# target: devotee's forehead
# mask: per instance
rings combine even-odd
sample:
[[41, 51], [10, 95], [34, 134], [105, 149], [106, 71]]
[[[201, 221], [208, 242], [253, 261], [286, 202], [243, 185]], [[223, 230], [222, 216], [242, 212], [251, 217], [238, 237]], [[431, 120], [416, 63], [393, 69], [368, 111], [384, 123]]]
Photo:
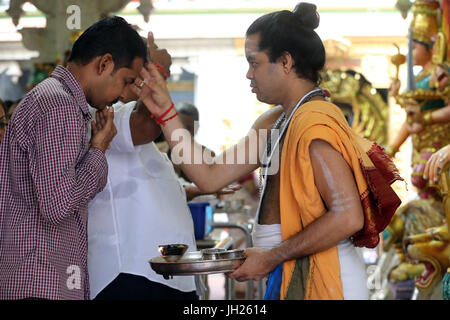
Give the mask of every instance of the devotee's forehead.
[[133, 61], [132, 66], [131, 64], [131, 69], [138, 72], [143, 68], [144, 64], [144, 59], [140, 58], [141, 57], [136, 57]]
[[135, 78], [139, 76], [139, 73], [140, 71], [143, 67], [143, 59], [138, 57], [134, 59], [132, 65], [129, 67], [124, 67], [119, 69], [122, 75], [126, 77], [130, 77]]

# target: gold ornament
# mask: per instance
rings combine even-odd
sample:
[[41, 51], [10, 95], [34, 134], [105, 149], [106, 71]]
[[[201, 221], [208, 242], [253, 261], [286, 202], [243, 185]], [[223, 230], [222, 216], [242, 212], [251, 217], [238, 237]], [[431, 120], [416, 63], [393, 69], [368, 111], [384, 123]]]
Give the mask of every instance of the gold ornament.
[[395, 80], [397, 80], [399, 79], [398, 74], [399, 76], [399, 67], [406, 62], [406, 56], [400, 53], [400, 49], [398, 45], [394, 43], [393, 45], [397, 48], [398, 52], [397, 54], [391, 57], [391, 63], [395, 65], [396, 69], [396, 75]]
[[446, 38], [443, 32], [439, 32], [436, 37], [436, 40], [434, 45], [433, 48], [432, 62], [435, 64], [440, 64], [444, 62], [446, 58], [447, 46], [446, 42]]
[[387, 144], [387, 132], [388, 106], [381, 96], [371, 83], [367, 81], [363, 75], [352, 70], [346, 70], [330, 69], [322, 74], [322, 80], [321, 87], [328, 90], [331, 94], [330, 100], [340, 108], [349, 121], [352, 129], [363, 137], [376, 142], [381, 145]]
[[438, 1], [432, 1], [416, 0], [412, 6], [413, 18], [411, 23], [413, 34], [413, 40], [419, 41], [423, 43], [428, 45], [432, 45], [438, 32], [439, 27], [439, 23], [440, 5]]
[[84, 31], [76, 31], [78, 32], [74, 32], [70, 35], [69, 40], [71, 44], [72, 42], [72, 44], [80, 37], [83, 32]]
[[426, 111], [421, 113], [420, 123], [425, 126], [433, 124], [432, 123], [432, 111]]

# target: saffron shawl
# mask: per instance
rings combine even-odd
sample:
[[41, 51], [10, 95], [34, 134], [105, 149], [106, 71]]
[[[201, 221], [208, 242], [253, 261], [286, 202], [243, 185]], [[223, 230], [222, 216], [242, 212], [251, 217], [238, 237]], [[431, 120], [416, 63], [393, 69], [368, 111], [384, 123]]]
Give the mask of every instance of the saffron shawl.
[[[282, 241], [287, 240], [326, 212], [325, 206], [315, 185], [312, 167], [309, 156], [309, 145], [315, 139], [325, 140], [336, 150], [341, 153], [353, 172], [364, 211], [364, 228], [351, 238], [355, 246], [375, 247], [379, 241], [379, 235], [389, 223], [401, 201], [391, 187], [392, 182], [402, 179], [391, 159], [380, 146], [361, 137], [350, 128], [340, 109], [333, 104], [325, 101], [311, 101], [306, 103], [295, 113], [287, 130], [281, 156], [280, 203]], [[281, 289], [281, 299], [343, 299], [343, 294], [337, 245], [327, 250], [305, 257], [283, 263], [283, 275]]]

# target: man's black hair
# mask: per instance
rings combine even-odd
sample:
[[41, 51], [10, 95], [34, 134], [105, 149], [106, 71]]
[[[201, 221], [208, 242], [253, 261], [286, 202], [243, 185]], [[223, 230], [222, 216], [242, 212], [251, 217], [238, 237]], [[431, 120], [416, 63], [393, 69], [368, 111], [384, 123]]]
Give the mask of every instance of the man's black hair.
[[85, 65], [91, 62], [94, 58], [107, 54], [111, 54], [115, 65], [115, 70], [126, 67], [130, 68], [134, 59], [137, 57], [143, 58], [144, 63], [148, 61], [147, 56], [147, 48], [141, 37], [126, 20], [120, 17], [115, 16], [110, 18], [106, 18], [97, 22], [88, 28], [77, 40], [73, 46], [69, 62], [74, 62]]
[[283, 53], [288, 52], [292, 57], [294, 61], [294, 67], [298, 76], [318, 84], [320, 77], [319, 72], [323, 69], [325, 62], [325, 50], [322, 42], [320, 38], [314, 30], [319, 24], [320, 19], [316, 11], [316, 5], [308, 3], [299, 3], [296, 7], [293, 12], [286, 10], [270, 13], [263, 16], [254, 21], [247, 31], [247, 35], [260, 34], [259, 50], [264, 51], [268, 54], [270, 62], [274, 63]]
[[187, 115], [192, 117], [195, 121], [199, 121], [199, 113], [197, 108], [193, 104], [186, 102], [178, 102], [180, 103], [176, 103], [175, 107], [178, 112], [179, 113]]

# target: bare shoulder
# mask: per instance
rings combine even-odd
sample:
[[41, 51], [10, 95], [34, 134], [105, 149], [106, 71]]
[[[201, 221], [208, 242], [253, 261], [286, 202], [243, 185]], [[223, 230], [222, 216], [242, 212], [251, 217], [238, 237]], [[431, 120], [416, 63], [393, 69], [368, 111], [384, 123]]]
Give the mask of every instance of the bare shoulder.
[[269, 129], [280, 116], [283, 112], [283, 108], [280, 106], [275, 106], [265, 112], [257, 118], [252, 127], [254, 129]]
[[320, 139], [315, 139], [313, 140], [312, 140], [309, 147], [310, 153], [315, 152], [329, 152], [333, 151], [333, 150], [337, 152], [327, 141]]
[[309, 146], [309, 153], [312, 160], [319, 159], [323, 161], [335, 164], [341, 160], [345, 161], [342, 156], [342, 154], [338, 151], [328, 142], [324, 140], [320, 139], [314, 139]]

